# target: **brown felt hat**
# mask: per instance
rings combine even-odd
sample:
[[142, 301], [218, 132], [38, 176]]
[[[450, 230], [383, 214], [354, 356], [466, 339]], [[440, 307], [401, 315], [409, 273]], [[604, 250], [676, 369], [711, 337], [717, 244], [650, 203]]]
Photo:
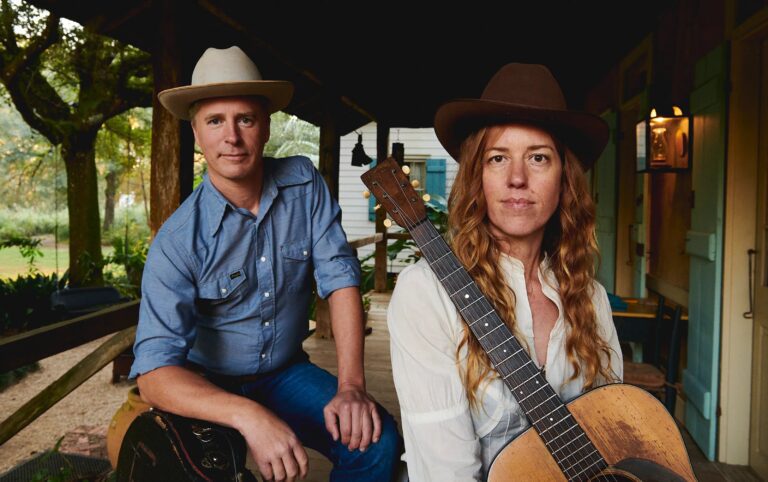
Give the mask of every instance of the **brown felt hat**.
[[537, 125], [551, 132], [571, 149], [579, 158], [584, 169], [589, 169], [602, 152], [608, 140], [609, 130], [606, 122], [598, 116], [588, 113], [568, 110], [563, 93], [558, 83], [546, 66], [534, 64], [511, 63], [504, 66], [491, 78], [479, 99], [456, 99], [443, 104], [436, 113], [434, 123], [436, 134], [440, 142], [454, 159], [458, 160], [460, 145], [467, 136], [481, 127], [516, 122]]
[[251, 59], [237, 45], [226, 49], [208, 48], [200, 58], [193, 71], [191, 85], [164, 90], [157, 94], [161, 104], [177, 118], [189, 120], [189, 111], [192, 104], [203, 99], [219, 97], [257, 95], [267, 99], [269, 114], [287, 107], [293, 93], [293, 85], [290, 81], [263, 80], [260, 72]]

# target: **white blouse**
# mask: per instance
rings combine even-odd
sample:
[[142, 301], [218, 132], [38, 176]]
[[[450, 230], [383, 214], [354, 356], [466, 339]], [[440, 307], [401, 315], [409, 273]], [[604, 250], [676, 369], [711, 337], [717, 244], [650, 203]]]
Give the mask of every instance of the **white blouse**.
[[[529, 426], [525, 416], [507, 387], [498, 376], [481, 386], [482, 397], [480, 407], [470, 410], [456, 360], [456, 349], [463, 335], [463, 324], [453, 303], [426, 261], [422, 260], [403, 270], [399, 276], [388, 310], [393, 375], [401, 411], [409, 477], [412, 482], [437, 481], [468, 481], [485, 479], [494, 457], [509, 441]], [[562, 399], [566, 402], [583, 392], [583, 377], [568, 381], [573, 371], [567, 359], [565, 347], [567, 327], [564, 323], [557, 282], [545, 259], [538, 272], [544, 295], [558, 307], [559, 315], [550, 335], [546, 357], [546, 378]], [[535, 352], [531, 310], [526, 293], [523, 263], [503, 254], [500, 263], [508, 284], [517, 295], [515, 311], [519, 334], [529, 349], [534, 363], [538, 364]], [[623, 376], [621, 352], [606, 292], [599, 283], [594, 282], [592, 300], [595, 307], [599, 333], [612, 350], [610, 366], [619, 381]], [[466, 363], [466, 345], [461, 354], [461, 364]]]

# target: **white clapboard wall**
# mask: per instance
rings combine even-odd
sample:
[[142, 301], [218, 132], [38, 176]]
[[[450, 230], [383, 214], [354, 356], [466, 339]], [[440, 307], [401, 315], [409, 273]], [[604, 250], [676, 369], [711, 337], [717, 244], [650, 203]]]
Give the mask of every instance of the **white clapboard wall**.
[[[358, 133], [362, 134], [366, 155], [376, 158], [376, 123], [371, 123], [354, 132], [342, 137], [340, 147], [339, 190], [339, 200], [342, 211], [342, 224], [349, 241], [375, 234], [375, 225], [369, 218], [369, 200], [363, 197], [366, 188], [359, 177], [371, 167], [369, 166], [356, 167], [351, 165], [352, 151], [358, 139]], [[439, 142], [432, 128], [391, 128], [390, 133], [389, 150], [393, 142], [403, 143], [406, 161], [410, 158], [429, 159], [445, 159], [445, 187], [444, 191], [446, 200], [459, 166], [448, 154]], [[361, 258], [373, 252], [373, 244], [359, 249], [358, 253]], [[388, 271], [399, 272], [405, 264], [395, 261]], [[401, 229], [394, 223], [391, 231], [397, 231]]]

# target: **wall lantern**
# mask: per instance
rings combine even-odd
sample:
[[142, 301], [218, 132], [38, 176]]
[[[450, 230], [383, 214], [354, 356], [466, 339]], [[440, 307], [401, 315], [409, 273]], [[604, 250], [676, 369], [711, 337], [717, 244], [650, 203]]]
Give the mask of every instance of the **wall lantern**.
[[691, 116], [683, 114], [682, 110], [677, 106], [672, 106], [668, 109], [652, 109], [649, 116], [636, 124], [637, 172], [674, 172], [687, 170], [690, 166], [691, 150]]

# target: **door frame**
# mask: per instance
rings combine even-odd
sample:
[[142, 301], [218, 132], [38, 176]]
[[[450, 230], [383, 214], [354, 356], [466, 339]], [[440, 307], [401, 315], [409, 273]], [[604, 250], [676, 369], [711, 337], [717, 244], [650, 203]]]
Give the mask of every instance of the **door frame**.
[[754, 101], [759, 96], [758, 73], [760, 62], [754, 58], [760, 53], [756, 46], [760, 39], [768, 35], [768, 7], [745, 22], [733, 31], [731, 42], [731, 94], [729, 98], [728, 134], [724, 220], [723, 285], [721, 340], [720, 416], [718, 438], [718, 460], [729, 464], [748, 465], [749, 459], [750, 415], [752, 371], [753, 322], [743, 316], [749, 310], [747, 250], [753, 248], [756, 237], [755, 226], [757, 202], [758, 128], [759, 103]]

